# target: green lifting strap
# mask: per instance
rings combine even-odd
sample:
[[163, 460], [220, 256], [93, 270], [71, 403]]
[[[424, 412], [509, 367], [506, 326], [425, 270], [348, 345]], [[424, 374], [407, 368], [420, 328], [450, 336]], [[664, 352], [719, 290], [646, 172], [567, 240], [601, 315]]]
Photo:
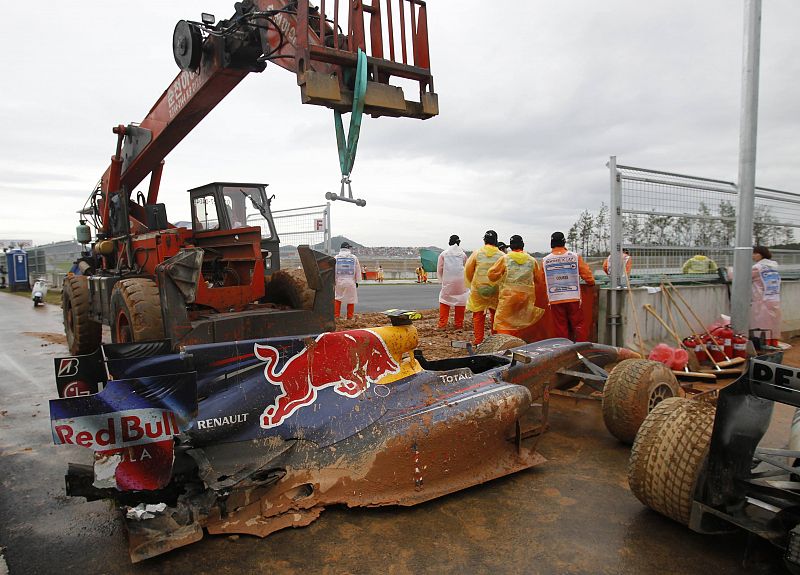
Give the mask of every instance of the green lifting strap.
[[368, 67], [366, 54], [360, 48], [358, 49], [356, 75], [353, 96], [353, 104], [348, 133], [346, 137], [343, 126], [342, 115], [339, 111], [334, 111], [337, 142], [341, 171], [343, 179], [349, 177], [352, 170], [355, 159], [364, 107], [364, 96], [366, 92]]

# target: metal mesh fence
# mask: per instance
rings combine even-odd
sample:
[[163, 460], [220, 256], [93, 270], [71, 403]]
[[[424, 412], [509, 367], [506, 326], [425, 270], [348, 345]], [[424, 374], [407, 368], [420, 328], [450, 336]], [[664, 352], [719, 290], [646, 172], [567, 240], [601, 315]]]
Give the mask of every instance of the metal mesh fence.
[[[735, 241], [737, 198], [737, 186], [732, 182], [658, 171], [616, 164], [619, 210], [611, 216], [619, 218], [622, 247], [628, 249], [636, 262], [633, 275], [662, 273], [677, 274], [685, 273], [683, 265], [689, 258], [699, 254], [710, 258], [720, 266], [731, 266], [733, 262], [733, 248]], [[784, 271], [800, 271], [800, 251], [793, 246], [800, 222], [800, 195], [784, 191], [756, 187], [755, 199], [753, 245], [784, 246], [773, 250], [774, 259], [779, 263]], [[612, 206], [614, 202], [614, 188], [612, 184]]]
[[272, 211], [274, 221], [281, 243], [281, 257], [287, 259], [294, 259], [299, 258], [296, 246], [306, 244], [317, 250], [331, 255], [330, 210], [330, 205], [326, 204], [283, 210]]
[[40, 277], [45, 277], [51, 289], [60, 290], [64, 279], [74, 263], [81, 255], [81, 245], [74, 241], [63, 241], [36, 247], [28, 250], [28, 263], [29, 277], [31, 284]]

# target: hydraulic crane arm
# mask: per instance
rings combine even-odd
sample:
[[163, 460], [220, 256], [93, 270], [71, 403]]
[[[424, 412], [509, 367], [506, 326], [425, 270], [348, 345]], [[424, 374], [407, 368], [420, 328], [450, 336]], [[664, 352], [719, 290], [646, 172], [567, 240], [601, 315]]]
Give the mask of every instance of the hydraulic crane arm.
[[[364, 111], [374, 116], [384, 115], [425, 119], [438, 114], [438, 100], [433, 88], [428, 51], [426, 5], [420, 0], [354, 0], [328, 0], [331, 13], [326, 13], [326, 0], [318, 7], [310, 6], [308, 0], [252, 0], [236, 3], [234, 16], [215, 25], [212, 17], [205, 17], [203, 22], [180, 21], [176, 27], [173, 39], [173, 55], [181, 70], [139, 125], [119, 126], [113, 128], [118, 137], [117, 151], [101, 180], [101, 232], [110, 232], [109, 211], [113, 194], [122, 192], [130, 218], [144, 222], [143, 208], [130, 200], [130, 195], [148, 174], [152, 174], [146, 204], [156, 204], [164, 158], [211, 110], [251, 72], [262, 72], [269, 61], [296, 73], [303, 103], [322, 105], [343, 112], [349, 111], [353, 100], [353, 79], [359, 48], [367, 54], [369, 74], [364, 102]], [[419, 82], [419, 101], [406, 100], [402, 89], [389, 83], [394, 75]], [[346, 21], [347, 33], [341, 30]]]

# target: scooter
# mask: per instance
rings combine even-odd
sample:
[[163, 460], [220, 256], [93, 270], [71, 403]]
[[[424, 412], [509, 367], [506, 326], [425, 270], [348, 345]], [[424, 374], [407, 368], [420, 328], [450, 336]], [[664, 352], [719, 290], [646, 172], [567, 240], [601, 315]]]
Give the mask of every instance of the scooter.
[[47, 280], [43, 277], [37, 279], [32, 289], [32, 297], [34, 308], [40, 304], [44, 304], [45, 298], [48, 291]]

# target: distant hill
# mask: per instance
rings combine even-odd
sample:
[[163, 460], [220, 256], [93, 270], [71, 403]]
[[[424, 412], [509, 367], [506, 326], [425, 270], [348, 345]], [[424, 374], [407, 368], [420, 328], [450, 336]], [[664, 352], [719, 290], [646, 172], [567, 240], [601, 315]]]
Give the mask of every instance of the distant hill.
[[[341, 248], [341, 244], [347, 241], [353, 246], [354, 250], [358, 250], [359, 248], [363, 248], [367, 247], [355, 241], [344, 236], [335, 236], [331, 238], [331, 249], [338, 252]], [[320, 246], [323, 244], [319, 244]]]

